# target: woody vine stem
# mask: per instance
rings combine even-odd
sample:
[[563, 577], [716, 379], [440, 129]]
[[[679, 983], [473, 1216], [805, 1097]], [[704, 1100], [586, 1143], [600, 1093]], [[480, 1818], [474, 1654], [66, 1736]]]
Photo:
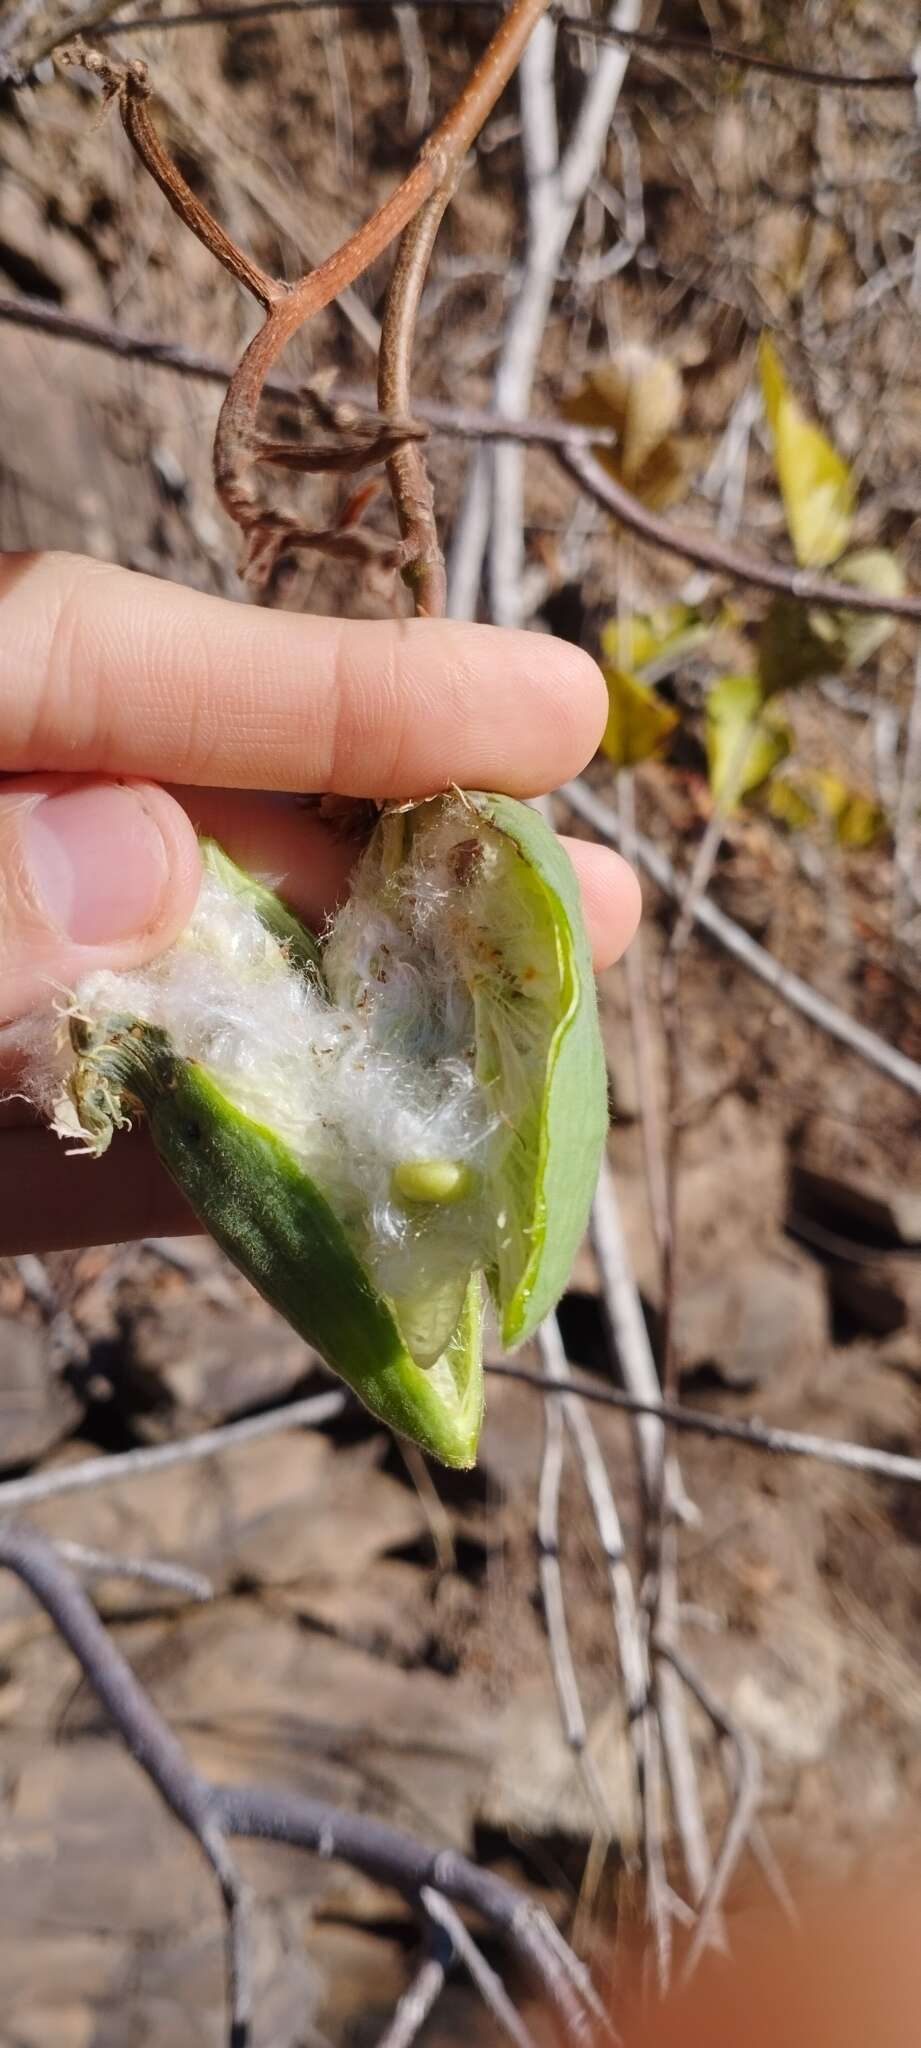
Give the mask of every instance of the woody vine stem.
[[[116, 97], [124, 129], [135, 151], [163, 191], [176, 214], [265, 311], [265, 320], [230, 377], [214, 439], [214, 472], [217, 495], [244, 538], [243, 573], [259, 589], [269, 585], [282, 557], [304, 548], [400, 568], [419, 615], [439, 616], [445, 609], [445, 574], [437, 533], [432, 490], [420, 442], [425, 432], [410, 416], [412, 345], [420, 296], [435, 237], [469, 149], [517, 65], [528, 38], [551, 0], [514, 0], [453, 106], [423, 145], [414, 165], [388, 198], [338, 250], [290, 286], [266, 272], [240, 249], [192, 190], [164, 148], [152, 119], [146, 66], [136, 61], [122, 67], [98, 52], [78, 46], [64, 55], [99, 76], [107, 97]], [[340, 408], [326, 409], [327, 422], [337, 431], [338, 445], [322, 449], [271, 440], [261, 433], [257, 417], [266, 380], [293, 335], [363, 273], [399, 235], [401, 239], [385, 305], [378, 371], [379, 415], [355, 434], [357, 423]], [[256, 473], [261, 463], [306, 470], [353, 470], [384, 459], [400, 532], [399, 542], [367, 532], [359, 525], [366, 493], [356, 492], [332, 528], [313, 532], [291, 511], [276, 508], [261, 494]]]

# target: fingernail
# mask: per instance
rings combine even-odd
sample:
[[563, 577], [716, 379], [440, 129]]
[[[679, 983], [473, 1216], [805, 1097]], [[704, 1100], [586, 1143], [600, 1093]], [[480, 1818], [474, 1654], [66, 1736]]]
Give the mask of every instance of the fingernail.
[[100, 784], [86, 786], [44, 799], [29, 812], [23, 826], [25, 859], [34, 893], [51, 926], [78, 944], [93, 946], [117, 943], [148, 931], [158, 921], [169, 876], [167, 853], [161, 833], [136, 790], [124, 786]]

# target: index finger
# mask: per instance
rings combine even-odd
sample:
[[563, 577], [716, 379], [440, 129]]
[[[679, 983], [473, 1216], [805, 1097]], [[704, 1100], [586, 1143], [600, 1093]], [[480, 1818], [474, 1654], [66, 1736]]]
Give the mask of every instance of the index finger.
[[51, 553], [0, 557], [0, 768], [13, 772], [85, 771], [183, 783], [401, 798], [431, 793], [452, 782], [525, 796], [550, 788], [580, 769], [596, 747], [607, 711], [601, 674], [586, 653], [548, 636], [445, 621], [341, 621], [251, 608], [84, 558]]

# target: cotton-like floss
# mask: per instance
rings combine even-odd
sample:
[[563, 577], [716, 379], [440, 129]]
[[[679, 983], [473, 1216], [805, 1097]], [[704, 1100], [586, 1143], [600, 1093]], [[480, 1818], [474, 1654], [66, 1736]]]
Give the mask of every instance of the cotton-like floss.
[[260, 1290], [355, 1388], [375, 1413], [451, 1464], [471, 1463], [482, 1410], [482, 1276], [488, 1284], [507, 1346], [528, 1337], [561, 1292], [587, 1213], [606, 1122], [604, 1069], [587, 945], [573, 872], [559, 843], [534, 811], [503, 796], [456, 792], [382, 814], [352, 877], [352, 895], [316, 942], [275, 895], [206, 841], [202, 883], [193, 918], [175, 945], [141, 972], [87, 975], [54, 1016], [31, 1027], [22, 1046], [30, 1092], [65, 1138], [96, 1154], [142, 1108], [161, 1156], [206, 1227]]
[[[97, 972], [82, 979], [66, 1009], [90, 1028], [109, 1018], [130, 1018], [161, 1030], [178, 1056], [202, 1064], [234, 1106], [274, 1132], [324, 1193], [359, 1248], [382, 1292], [396, 1299], [446, 1289], [444, 1316], [454, 1319], [470, 1270], [486, 1261], [484, 1197], [499, 1119], [475, 1070], [474, 1002], [458, 969], [456, 928], [442, 913], [452, 891], [449, 833], [444, 849], [428, 850], [424, 872], [411, 858], [383, 890], [359, 871], [354, 894], [330, 925], [323, 945], [323, 976], [295, 968], [254, 907], [217, 872], [205, 871], [193, 917], [176, 944], [146, 968], [127, 973]], [[26, 1091], [50, 1115], [59, 1134], [98, 1153], [127, 1116], [114, 1113], [83, 1127], [66, 1080], [67, 1016], [36, 1021], [26, 1050]], [[415, 1167], [453, 1175], [452, 1200], [432, 1181], [432, 1198], [406, 1190]], [[443, 1336], [443, 1316], [437, 1317], [435, 1343]]]

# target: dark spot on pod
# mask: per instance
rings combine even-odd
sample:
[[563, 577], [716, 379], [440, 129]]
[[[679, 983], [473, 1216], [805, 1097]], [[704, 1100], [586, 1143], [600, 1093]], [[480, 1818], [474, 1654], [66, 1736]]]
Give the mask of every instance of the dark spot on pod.
[[482, 860], [482, 848], [480, 843], [475, 837], [456, 842], [450, 853], [449, 860], [455, 879], [460, 886], [467, 886], [474, 880]]

